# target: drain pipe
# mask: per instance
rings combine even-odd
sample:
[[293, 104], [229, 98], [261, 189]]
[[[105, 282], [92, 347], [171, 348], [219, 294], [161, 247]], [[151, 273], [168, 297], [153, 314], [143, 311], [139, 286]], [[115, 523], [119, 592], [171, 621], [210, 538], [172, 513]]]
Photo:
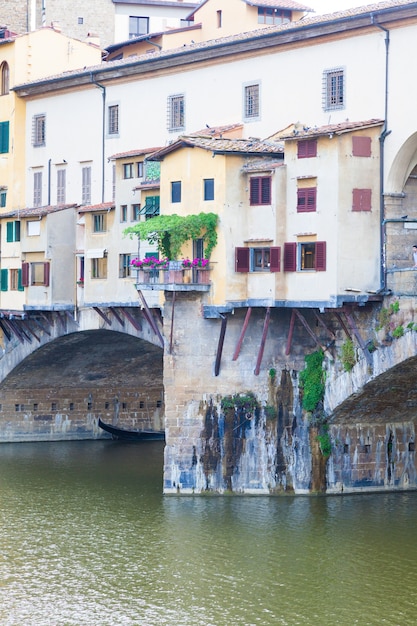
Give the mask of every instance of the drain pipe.
[[384, 194], [385, 154], [385, 139], [392, 132], [388, 130], [388, 89], [389, 67], [389, 56], [390, 34], [389, 30], [379, 24], [375, 19], [373, 14], [371, 14], [371, 20], [373, 25], [385, 32], [385, 84], [384, 107], [384, 123], [382, 131], [379, 138], [380, 146], [380, 290], [383, 291], [386, 289], [386, 247], [385, 226], [386, 222], [385, 217]]
[[101, 202], [104, 203], [105, 191], [105, 118], [106, 96], [106, 88], [95, 80], [91, 72], [91, 82], [101, 90], [102, 94], [102, 152], [101, 175]]

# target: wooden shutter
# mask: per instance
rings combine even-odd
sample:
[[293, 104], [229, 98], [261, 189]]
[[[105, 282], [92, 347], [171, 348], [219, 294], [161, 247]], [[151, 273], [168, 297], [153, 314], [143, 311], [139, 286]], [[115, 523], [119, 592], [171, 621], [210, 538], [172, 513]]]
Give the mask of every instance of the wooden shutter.
[[371, 157], [371, 137], [359, 136], [352, 136], [352, 156], [367, 157]]
[[295, 242], [284, 243], [284, 271], [296, 271], [296, 261], [297, 243]]
[[14, 229], [13, 222], [7, 222], [6, 225], [6, 241], [9, 242], [13, 242], [14, 240]]
[[8, 289], [8, 269], [1, 269], [0, 274], [0, 290], [3, 291], [7, 291]]
[[317, 156], [317, 139], [311, 140], [302, 140], [298, 142], [297, 147], [297, 158], [309, 158]]
[[18, 291], [24, 291], [24, 287], [22, 281], [22, 269], [18, 269]]
[[261, 180], [261, 191], [260, 204], [267, 205], [271, 204], [271, 178], [269, 177], [262, 177]]
[[326, 242], [316, 242], [315, 261], [316, 268], [315, 266], [316, 271], [326, 271]]
[[271, 247], [270, 250], [270, 271], [273, 272], [279, 272], [280, 270], [281, 252], [281, 247]]
[[49, 286], [50, 276], [50, 263], [44, 263], [44, 284], [45, 286]]
[[14, 241], [19, 242], [20, 242], [21, 228], [20, 229], [21, 223], [20, 221], [15, 221], [14, 224]]
[[254, 177], [250, 178], [250, 205], [255, 205], [259, 204], [260, 186], [260, 178], [258, 177]]
[[249, 272], [250, 268], [250, 248], [237, 247], [235, 250], [235, 271], [243, 273]]
[[352, 193], [353, 197], [352, 206], [352, 211], [371, 211], [371, 207], [372, 191], [371, 189], [353, 189]]
[[310, 188], [302, 188], [297, 190], [297, 212], [309, 212], [316, 211], [316, 193], [317, 191], [315, 187]]
[[23, 288], [24, 287], [28, 287], [29, 285], [29, 263], [22, 263], [22, 276], [21, 280]]
[[9, 151], [9, 122], [7, 121], [5, 122], [0, 122], [0, 153], [8, 153]]
[[266, 205], [271, 204], [271, 177], [251, 177], [250, 180], [250, 205]]

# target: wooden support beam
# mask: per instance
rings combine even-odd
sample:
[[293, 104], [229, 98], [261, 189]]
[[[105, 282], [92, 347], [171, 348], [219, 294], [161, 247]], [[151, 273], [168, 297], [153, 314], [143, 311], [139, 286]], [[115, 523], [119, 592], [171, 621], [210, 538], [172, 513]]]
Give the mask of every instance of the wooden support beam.
[[107, 325], [111, 326], [112, 324], [112, 322], [106, 314], [98, 307], [92, 307], [105, 322]]
[[292, 341], [295, 322], [295, 313], [293, 309], [292, 312], [290, 322], [290, 324], [287, 341], [286, 350], [285, 354], [288, 356], [290, 354]]
[[173, 335], [174, 323], [175, 307], [176, 295], [176, 291], [172, 291], [172, 299], [171, 318], [170, 337], [169, 350], [169, 354], [172, 354], [173, 344]]
[[220, 314], [222, 320], [221, 325], [220, 333], [217, 350], [214, 372], [215, 376], [219, 376], [221, 359], [223, 349], [226, 330], [227, 322], [227, 315]]
[[34, 331], [27, 320], [21, 320], [21, 323], [27, 331], [33, 335], [38, 342], [40, 342], [41, 339], [40, 338]]
[[34, 317], [31, 317], [30, 320], [32, 322], [46, 334], [50, 337], [51, 336], [51, 332], [47, 329], [45, 325], [43, 324], [38, 320]]
[[150, 325], [159, 339], [162, 347], [164, 348], [164, 341], [162, 335], [159, 330], [146, 301], [141, 290], [138, 290], [138, 293], [144, 307], [144, 311], [146, 311], [146, 316]]
[[329, 329], [322, 318], [322, 316], [315, 311], [313, 311], [314, 314], [316, 318], [319, 323], [327, 332], [332, 339], [335, 340], [336, 338], [335, 334], [333, 333], [331, 329]]
[[60, 311], [56, 311], [56, 316], [63, 330], [66, 331], [67, 329], [66, 325], [66, 321], [65, 317], [62, 317]]
[[312, 338], [318, 347], [319, 346], [323, 351], [324, 353], [325, 349], [325, 346], [322, 346], [313, 331], [308, 324], [308, 323], [302, 314], [296, 309], [294, 309], [294, 311], [296, 315], [308, 333]]
[[12, 332], [19, 340], [22, 344], [23, 344], [25, 340], [23, 335], [17, 327], [13, 320], [5, 319], [4, 320], [4, 321], [8, 327], [9, 327]]
[[248, 307], [245, 317], [241, 332], [234, 352], [232, 360], [234, 361], [238, 358], [246, 331], [248, 326], [252, 310], [252, 307]]
[[110, 307], [110, 310], [116, 319], [123, 328], [125, 325], [124, 321], [120, 315], [115, 307]]
[[260, 347], [258, 354], [256, 366], [254, 372], [255, 375], [259, 375], [260, 369], [261, 364], [263, 356], [266, 340], [266, 338], [269, 326], [270, 318], [270, 307], [267, 307], [264, 323], [263, 331], [262, 336]]
[[335, 314], [345, 333], [348, 338], [348, 339], [352, 340], [351, 334], [349, 330], [343, 320], [339, 312], [336, 312]]
[[142, 326], [140, 322], [130, 314], [130, 312], [124, 308], [120, 308], [120, 311], [136, 330], [141, 331], [142, 331]]
[[351, 328], [353, 333], [357, 340], [359, 345], [363, 352], [367, 362], [369, 366], [373, 366], [373, 360], [371, 355], [367, 347], [360, 334], [355, 321], [350, 311], [345, 311], [345, 316]]
[[0, 319], [0, 327], [2, 330], [8, 341], [10, 341], [12, 336], [12, 332], [11, 334], [10, 332], [6, 324], [7, 323], [4, 323], [3, 319]]

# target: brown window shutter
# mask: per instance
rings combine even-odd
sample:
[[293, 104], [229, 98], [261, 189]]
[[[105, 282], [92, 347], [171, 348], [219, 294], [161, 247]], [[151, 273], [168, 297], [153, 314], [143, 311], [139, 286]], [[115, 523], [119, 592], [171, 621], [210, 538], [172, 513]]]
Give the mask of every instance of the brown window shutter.
[[352, 155], [360, 157], [371, 157], [371, 137], [359, 136], [352, 136]]
[[281, 247], [271, 247], [270, 250], [270, 271], [273, 272], [279, 272], [280, 270], [281, 252]]
[[296, 242], [290, 242], [284, 244], [284, 271], [296, 271], [296, 256], [297, 246]]
[[302, 188], [297, 190], [297, 212], [309, 212], [316, 211], [316, 187], [310, 188]]
[[237, 247], [235, 250], [235, 271], [243, 273], [249, 272], [250, 267], [249, 263], [250, 257], [250, 252], [249, 248]]
[[44, 284], [45, 286], [49, 286], [50, 274], [50, 263], [44, 263]]
[[325, 271], [326, 269], [326, 242], [316, 242], [316, 253], [315, 255], [316, 271]]
[[352, 206], [352, 211], [371, 211], [371, 207], [372, 191], [371, 189], [353, 189], [352, 193], [353, 197]]
[[261, 199], [260, 197], [261, 204], [266, 205], [271, 204], [271, 178], [269, 177], [263, 177], [261, 180]]
[[255, 205], [259, 204], [260, 179], [259, 177], [252, 177], [250, 180], [250, 205]]
[[317, 139], [311, 140], [302, 140], [298, 142], [297, 147], [297, 158], [311, 158], [317, 156]]
[[24, 287], [28, 287], [29, 285], [29, 263], [23, 262], [22, 265], [22, 276], [21, 280], [23, 288]]

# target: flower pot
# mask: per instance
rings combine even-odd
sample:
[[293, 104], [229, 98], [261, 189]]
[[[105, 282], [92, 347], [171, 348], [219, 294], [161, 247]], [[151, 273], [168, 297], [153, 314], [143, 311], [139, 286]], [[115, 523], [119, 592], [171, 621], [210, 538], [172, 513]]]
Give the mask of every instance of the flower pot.
[[198, 269], [197, 272], [197, 282], [200, 284], [208, 284], [210, 281], [210, 274], [209, 270], [205, 269]]

